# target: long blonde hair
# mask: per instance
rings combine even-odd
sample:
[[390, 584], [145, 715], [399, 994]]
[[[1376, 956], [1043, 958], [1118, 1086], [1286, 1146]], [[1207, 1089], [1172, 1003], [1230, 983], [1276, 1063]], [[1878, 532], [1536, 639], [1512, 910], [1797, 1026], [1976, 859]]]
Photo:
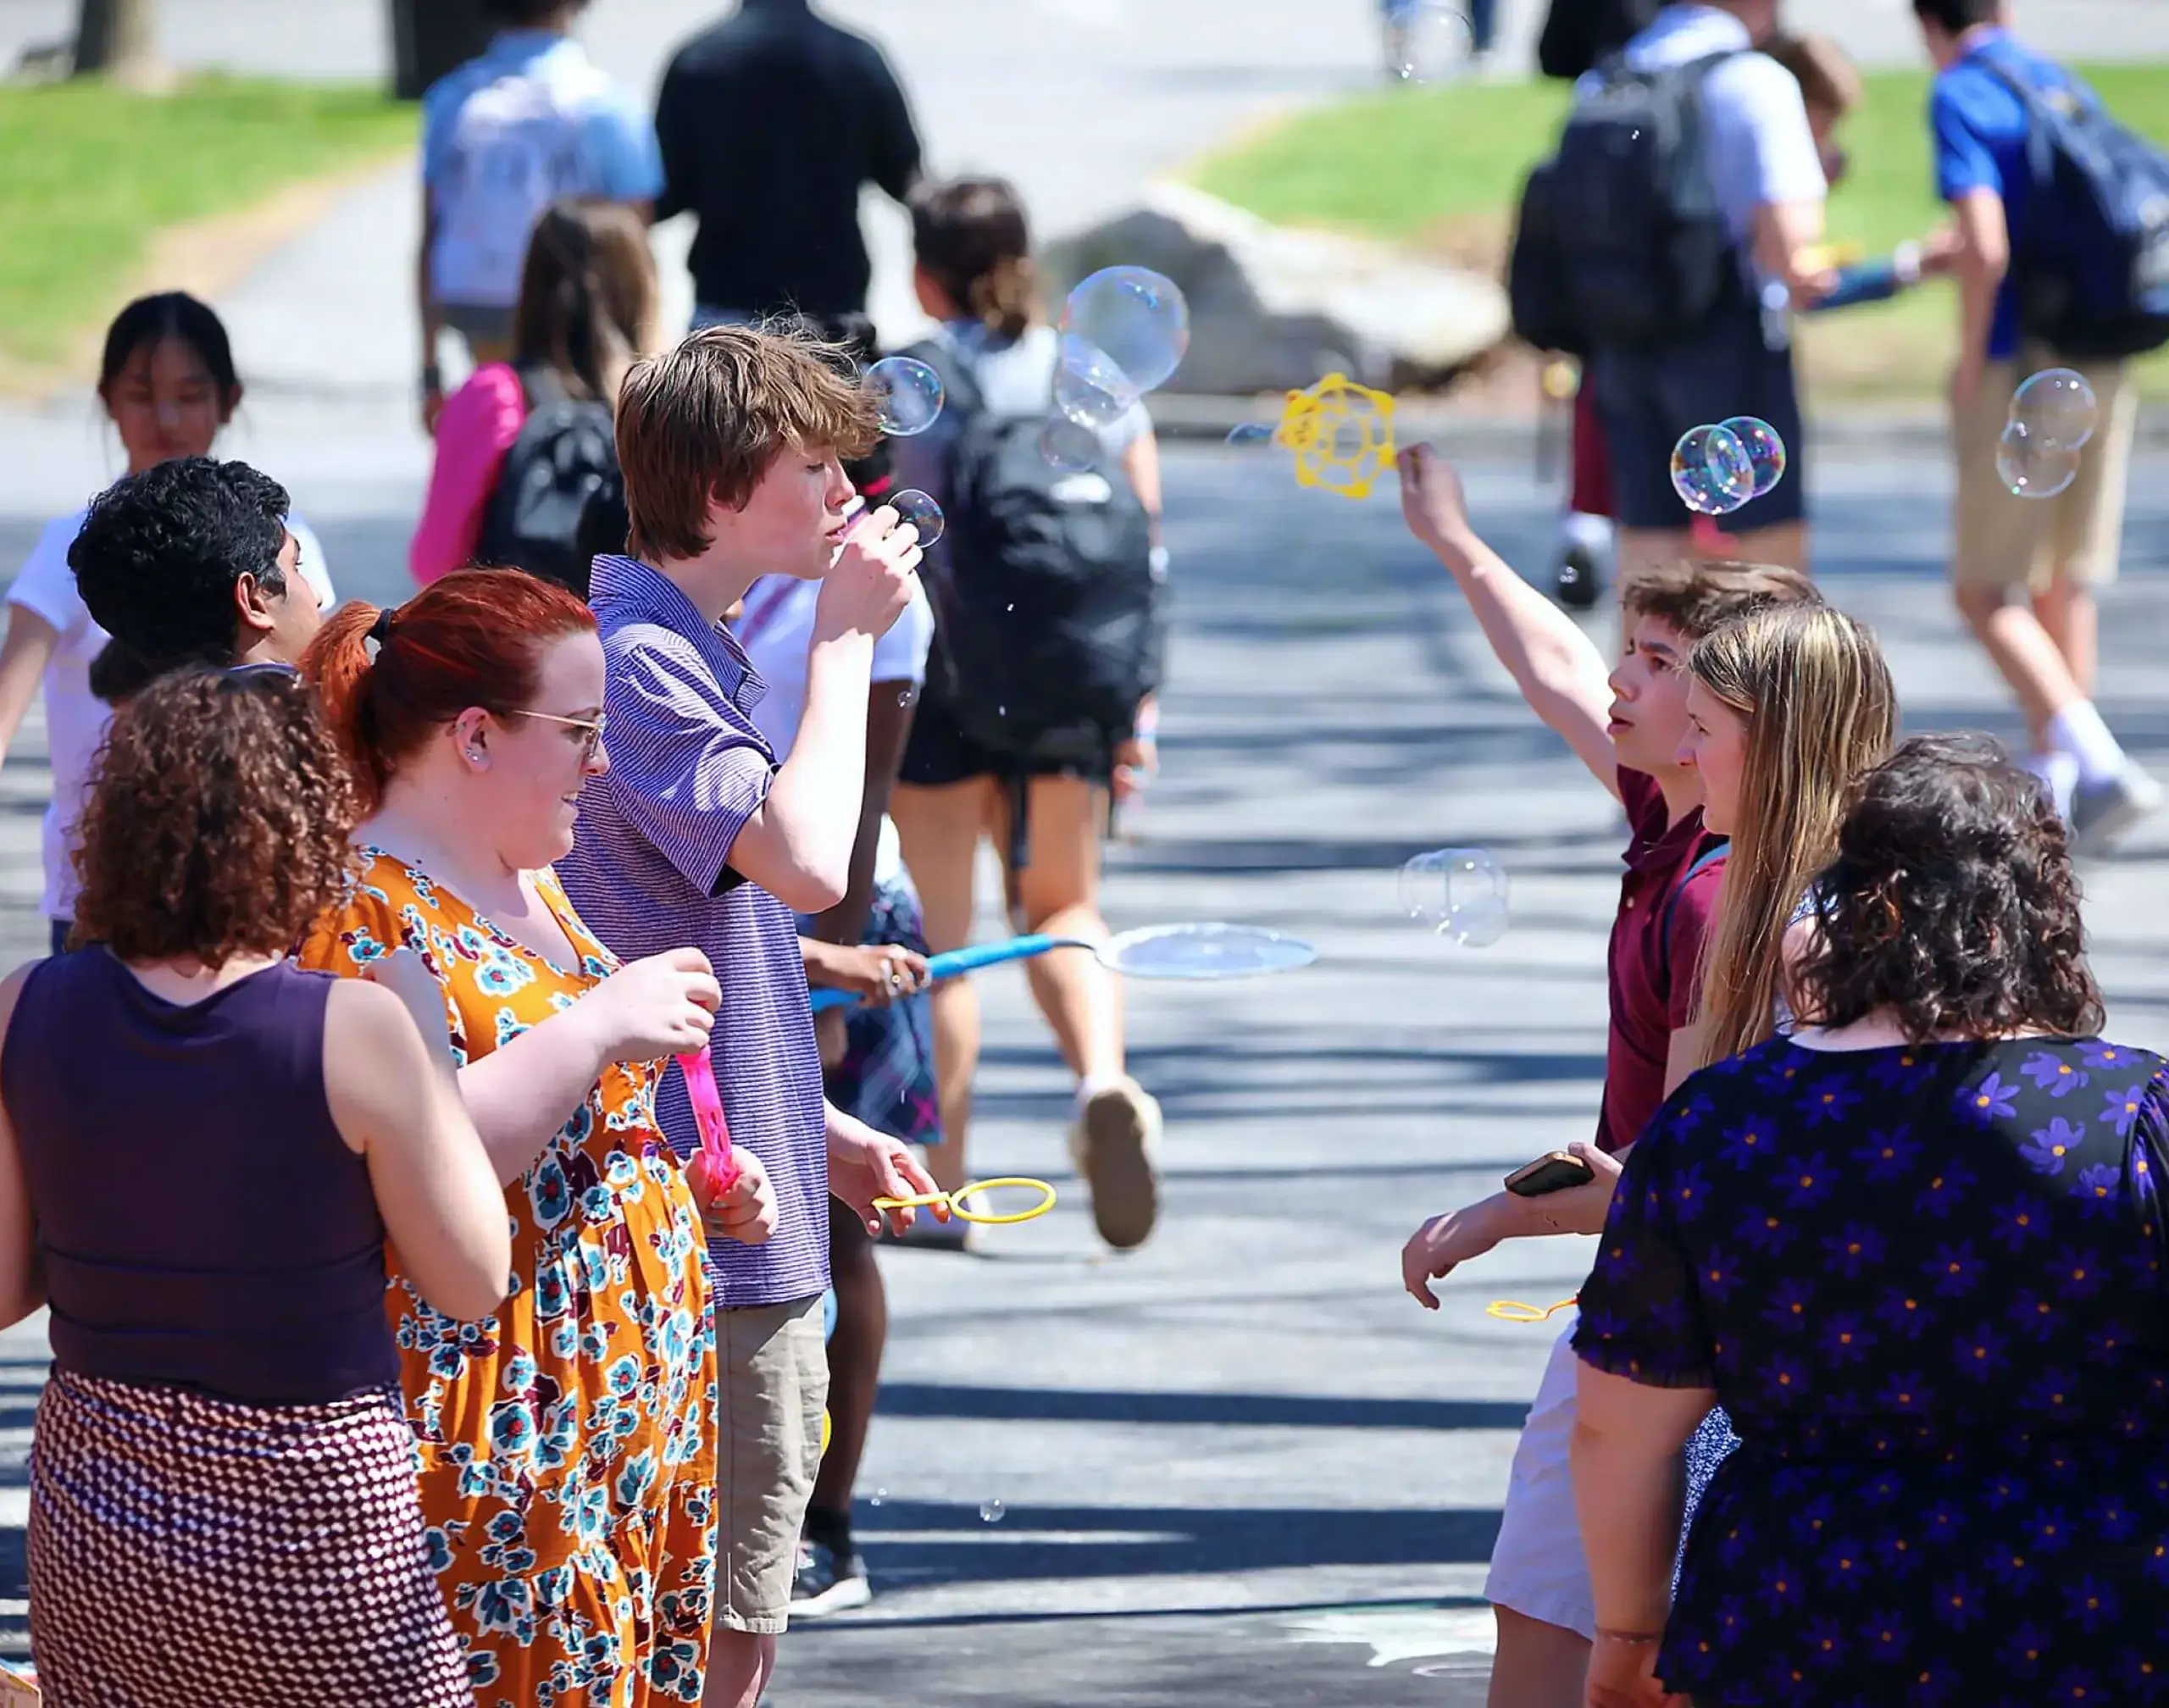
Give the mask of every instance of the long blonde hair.
[[1889, 756], [1895, 737], [1897, 704], [1889, 673], [1872, 630], [1831, 607], [1815, 605], [1767, 608], [1720, 627], [1696, 643], [1687, 668], [1705, 690], [1747, 719], [1746, 748], [1738, 817], [1725, 866], [1717, 929], [1706, 945], [1695, 1006], [1696, 1067], [1726, 1059], [1772, 1036], [1783, 982], [1783, 940], [1814, 877], [1833, 857], [1848, 792], [1860, 776]]

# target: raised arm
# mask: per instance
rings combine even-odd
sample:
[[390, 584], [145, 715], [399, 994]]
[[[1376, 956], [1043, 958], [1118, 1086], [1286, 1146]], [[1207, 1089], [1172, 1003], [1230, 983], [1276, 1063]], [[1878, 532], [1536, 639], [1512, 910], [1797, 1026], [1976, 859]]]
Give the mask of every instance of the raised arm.
[[1566, 741], [1597, 780], [1616, 796], [1619, 794], [1617, 759], [1608, 729], [1612, 695], [1606, 659], [1568, 616], [1530, 585], [1486, 546], [1470, 524], [1462, 480], [1428, 445], [1417, 444], [1400, 452], [1399, 469], [1404, 516], [1412, 532], [1427, 545], [1451, 574], [1496, 657], [1509, 672], [1530, 708]]

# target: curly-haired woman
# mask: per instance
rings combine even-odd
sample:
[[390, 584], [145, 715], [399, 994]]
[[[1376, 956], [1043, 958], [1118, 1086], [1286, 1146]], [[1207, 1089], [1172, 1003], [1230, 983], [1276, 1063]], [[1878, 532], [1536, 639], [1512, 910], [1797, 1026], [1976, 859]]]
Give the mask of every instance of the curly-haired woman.
[[[1817, 925], [1791, 980], [1802, 1025], [1693, 1075], [1661, 1111], [1629, 1160], [1582, 1305], [1574, 1475], [1599, 1622], [1588, 1697], [1599, 1708], [1690, 1695], [1699, 1708], [1743, 1703], [2157, 1701], [2169, 1639], [2169, 1245], [2160, 1184], [2169, 1167], [2169, 1063], [2103, 1040], [2064, 831], [2038, 782], [1981, 741], [1926, 737], [1909, 742], [1860, 785], [1814, 894]], [[1717, 1471], [1689, 1539], [1676, 1605], [1667, 1606], [1678, 1513], [1677, 1451], [1715, 1399], [1728, 1409], [1745, 1445]]]
[[435, 988], [413, 956], [383, 962], [369, 984], [297, 970], [284, 951], [345, 884], [356, 802], [333, 739], [291, 670], [257, 666], [175, 676], [147, 690], [115, 722], [83, 821], [75, 950], [17, 972], [0, 991], [0, 1322], [50, 1302], [54, 1369], [39, 1406], [31, 1461], [29, 1566], [31, 1632], [47, 1700], [182, 1708], [210, 1701], [449, 1708], [472, 1701], [461, 1655], [428, 1563], [393, 1344], [382, 1314], [387, 1234], [413, 1256], [412, 1281], [448, 1317], [481, 1317], [505, 1295], [511, 1247], [487, 1159], [460, 1100]]

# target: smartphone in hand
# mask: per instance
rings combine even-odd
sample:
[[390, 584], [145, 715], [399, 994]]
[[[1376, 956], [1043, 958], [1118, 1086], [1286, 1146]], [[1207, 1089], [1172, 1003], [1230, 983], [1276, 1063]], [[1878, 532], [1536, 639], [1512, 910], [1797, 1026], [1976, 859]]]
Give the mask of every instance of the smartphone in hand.
[[1506, 1190], [1522, 1197], [1539, 1197], [1589, 1184], [1595, 1173], [1587, 1162], [1566, 1151], [1554, 1151], [1514, 1171], [1503, 1181]]

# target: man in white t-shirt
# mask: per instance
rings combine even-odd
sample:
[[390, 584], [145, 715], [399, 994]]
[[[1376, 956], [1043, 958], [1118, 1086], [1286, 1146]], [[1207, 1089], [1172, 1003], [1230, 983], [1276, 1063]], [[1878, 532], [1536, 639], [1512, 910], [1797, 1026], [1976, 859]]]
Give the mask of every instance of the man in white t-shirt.
[[[0, 756], [18, 729], [36, 682], [43, 685], [53, 796], [42, 820], [43, 908], [56, 953], [67, 938], [77, 888], [70, 857], [84, 799], [110, 712], [98, 689], [125, 690], [140, 668], [116, 657], [92, 678], [112, 637], [86, 605], [72, 557], [88, 518], [97, 513], [107, 542], [93, 573], [116, 587], [100, 607], [152, 646], [143, 658], [201, 657], [294, 660], [336, 596], [317, 537], [291, 509], [285, 489], [245, 465], [196, 458], [163, 465], [119, 482], [91, 507], [48, 524], [7, 594], [10, 634], [0, 657]], [[225, 495], [212, 511], [170, 507], [182, 488]], [[295, 598], [286, 578], [298, 570], [309, 596]], [[243, 546], [269, 561], [251, 564], [234, 555]], [[191, 613], [208, 605], [214, 618], [209, 629]]]
[[[812, 986], [852, 990], [879, 1003], [918, 993], [926, 973], [918, 907], [885, 809], [925, 674], [935, 618], [924, 587], [915, 583], [909, 607], [874, 647], [862, 818], [844, 899], [827, 913], [801, 922], [801, 944]], [[876, 1395], [885, 1339], [886, 1295], [864, 1227], [855, 1213], [831, 1201], [830, 1266], [835, 1312], [829, 1342], [832, 1435], [808, 1506], [790, 1616], [802, 1621], [866, 1605], [873, 1594], [851, 1531], [852, 1496]], [[914, 1143], [939, 1140], [939, 1105], [934, 1090], [931, 1023], [923, 1001], [861, 1021], [847, 1055], [844, 1014], [835, 1010], [816, 1019], [829, 1099], [849, 1113]], [[755, 583], [730, 625], [767, 691], [750, 713], [781, 763], [792, 749], [805, 706], [809, 654], [821, 583], [775, 576]], [[862, 1027], [877, 1038], [874, 1060], [862, 1063], [857, 1045]], [[934, 1239], [963, 1227], [935, 1223]]]

